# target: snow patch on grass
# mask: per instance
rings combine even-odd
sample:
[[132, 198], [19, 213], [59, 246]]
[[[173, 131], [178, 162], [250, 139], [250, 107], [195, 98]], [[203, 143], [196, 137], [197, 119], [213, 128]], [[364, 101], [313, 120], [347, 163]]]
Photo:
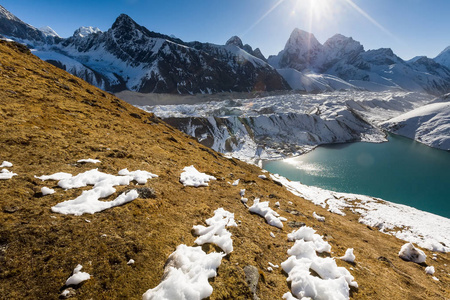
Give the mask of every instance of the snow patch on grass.
[[101, 163], [101, 161], [100, 160], [88, 158], [89, 159], [81, 159], [76, 162], [79, 163], [92, 163], [96, 164], [97, 163]]
[[196, 235], [200, 236], [195, 240], [195, 244], [202, 245], [208, 243], [212, 243], [218, 246], [227, 254], [231, 253], [233, 249], [231, 234], [225, 227], [238, 227], [234, 219], [234, 214], [227, 211], [222, 208], [218, 208], [214, 213], [216, 214], [205, 221], [208, 227], [201, 225], [195, 225], [193, 229]]
[[410, 261], [417, 263], [424, 263], [426, 260], [426, 255], [423, 251], [419, 249], [414, 247], [415, 246], [411, 243], [407, 243], [402, 246], [400, 252], [398, 253], [399, 257], [405, 260]]
[[157, 287], [147, 290], [143, 295], [143, 300], [170, 300], [174, 299], [197, 300], [207, 298], [213, 293], [213, 287], [209, 284], [208, 279], [215, 277], [217, 275], [216, 270], [220, 266], [222, 258], [224, 254], [215, 252], [207, 254], [199, 247], [190, 247], [182, 244], [177, 247], [176, 251], [170, 255], [164, 271], [163, 280]]
[[340, 259], [345, 261], [348, 262], [352, 263], [354, 262], [356, 257], [355, 256], [353, 253], [354, 249], [352, 248], [348, 248], [350, 249], [347, 249], [344, 255], [345, 256], [340, 257]]
[[282, 220], [287, 220], [284, 218], [280, 217], [280, 215], [269, 207], [269, 201], [262, 202], [261, 203], [259, 198], [256, 198], [253, 204], [249, 209], [250, 212], [255, 213], [265, 218], [268, 224], [272, 226], [280, 228], [280, 229], [283, 228]]
[[6, 169], [2, 169], [0, 172], [0, 180], [5, 180], [10, 179], [14, 176], [17, 176], [17, 174], [10, 171]]
[[73, 275], [69, 277], [66, 281], [65, 285], [68, 286], [73, 285], [77, 285], [84, 281], [85, 281], [91, 278], [89, 274], [85, 272], [81, 272], [82, 267], [83, 268], [79, 263], [73, 271]]
[[183, 169], [184, 172], [181, 173], [180, 178], [180, 182], [185, 186], [192, 186], [196, 187], [203, 186], [208, 186], [208, 182], [211, 180], [215, 180], [217, 179], [213, 176], [208, 175], [204, 173], [199, 172], [194, 166], [188, 166]]
[[317, 215], [316, 212], [313, 212], [313, 217], [320, 222], [325, 222], [325, 217]]
[[[286, 252], [291, 256], [285, 261], [281, 263], [281, 266], [288, 275], [287, 281], [291, 281], [291, 292], [283, 295], [283, 299], [296, 299], [294, 296], [301, 300], [305, 297], [310, 297], [314, 299], [349, 299], [349, 292], [350, 286], [359, 287], [348, 270], [342, 267], [338, 267], [334, 259], [329, 257], [324, 258], [317, 256], [316, 252], [331, 252], [331, 246], [318, 235], [315, 234], [315, 230], [309, 227], [303, 227], [287, 236], [291, 240], [295, 240], [294, 246]], [[313, 276], [309, 270], [313, 270], [318, 276]]]
[[[193, 300], [200, 300], [208, 297], [213, 293], [213, 288], [209, 283], [209, 279], [217, 275], [216, 269], [220, 266], [222, 258], [227, 254], [215, 252], [207, 254], [199, 247], [190, 247], [181, 243], [177, 248], [169, 257], [164, 270], [163, 280], [157, 287], [148, 290], [143, 295], [143, 300], [170, 300], [174, 299]], [[234, 214], [227, 211], [222, 208], [218, 208], [213, 217], [206, 220], [208, 227], [197, 225], [193, 227], [194, 231], [201, 236], [194, 242], [198, 244], [213, 243], [220, 247], [228, 254], [233, 251], [231, 234], [224, 228], [228, 226], [237, 226], [234, 220]]]
[[146, 171], [139, 170], [131, 172], [125, 169], [119, 171], [119, 176], [108, 174], [98, 171], [98, 169], [94, 169], [79, 174], [75, 176], [67, 173], [57, 173], [50, 175], [44, 175], [36, 178], [43, 180], [59, 180], [58, 186], [65, 189], [81, 188], [89, 185], [93, 185], [92, 190], [83, 191], [81, 195], [75, 199], [62, 202], [52, 207], [53, 212], [65, 214], [81, 215], [85, 213], [89, 213], [93, 214], [107, 209], [127, 203], [139, 197], [137, 190], [132, 190], [126, 193], [122, 193], [118, 197], [111, 201], [99, 201], [100, 198], [105, 198], [116, 192], [114, 186], [123, 185], [129, 185], [133, 180], [140, 184], [145, 184], [148, 179], [158, 177], [156, 175]]
[[47, 187], [42, 187], [41, 190], [41, 192], [43, 196], [55, 193], [55, 190]]
[[1, 165], [0, 164], [0, 168], [11, 167], [14, 165], [12, 163], [7, 161], [3, 161]]

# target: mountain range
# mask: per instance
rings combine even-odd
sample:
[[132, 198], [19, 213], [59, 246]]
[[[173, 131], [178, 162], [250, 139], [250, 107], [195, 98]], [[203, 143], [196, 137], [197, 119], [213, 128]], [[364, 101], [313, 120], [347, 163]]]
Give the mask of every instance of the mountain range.
[[28, 45], [37, 56], [107, 91], [114, 92], [128, 90], [146, 93], [168, 93], [189, 94], [227, 92], [269, 91], [294, 89], [309, 92], [316, 92], [351, 89], [377, 91], [391, 89], [425, 92], [438, 95], [450, 92], [450, 46], [435, 58], [419, 57], [406, 62], [393, 53], [392, 49], [365, 50], [361, 44], [351, 38], [338, 34], [332, 37], [322, 44], [310, 33], [295, 28], [283, 49], [278, 55], [266, 59], [259, 49], [243, 43], [239, 37], [235, 36], [229, 39], [224, 45], [196, 42], [185, 42], [175, 37], [153, 32], [138, 24], [126, 14], [119, 15], [109, 30], [103, 32], [97, 28], [80, 26], [70, 38], [62, 38], [49, 27], [38, 29], [24, 22], [0, 6], [0, 35]]

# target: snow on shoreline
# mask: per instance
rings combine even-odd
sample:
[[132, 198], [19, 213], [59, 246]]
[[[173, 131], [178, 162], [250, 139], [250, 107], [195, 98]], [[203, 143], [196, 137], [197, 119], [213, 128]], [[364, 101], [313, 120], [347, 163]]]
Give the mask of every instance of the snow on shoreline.
[[277, 174], [271, 176], [272, 180], [279, 182], [294, 194], [323, 207], [336, 214], [345, 215], [344, 209], [350, 209], [351, 211], [360, 215], [359, 222], [366, 225], [377, 228], [381, 232], [392, 235], [402, 240], [416, 244], [431, 251], [450, 252], [450, 219], [426, 212], [404, 205], [394, 203], [380, 199], [367, 196], [347, 193], [340, 193], [302, 184], [299, 182], [291, 181]]

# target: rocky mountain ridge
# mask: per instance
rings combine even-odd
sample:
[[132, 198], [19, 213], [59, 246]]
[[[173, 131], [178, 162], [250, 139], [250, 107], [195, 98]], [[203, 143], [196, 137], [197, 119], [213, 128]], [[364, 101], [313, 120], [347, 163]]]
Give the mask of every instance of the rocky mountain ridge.
[[147, 93], [177, 93], [181, 94], [212, 93], [227, 91], [243, 92], [283, 90], [291, 89], [281, 76], [269, 65], [265, 62], [259, 49], [252, 50], [250, 46], [244, 46], [250, 53], [234, 45], [218, 45], [195, 42], [187, 43], [167, 35], [153, 32], [138, 24], [124, 13], [117, 18], [110, 29], [104, 32], [92, 27], [82, 27], [66, 40], [55, 37], [48, 37], [40, 31], [18, 19], [2, 8], [3, 18], [0, 14], [1, 24], [6, 24], [0, 28], [0, 34], [27, 44], [36, 49], [35, 54], [41, 58], [107, 91], [115, 92], [129, 90]]
[[433, 60], [423, 57], [406, 62], [396, 55], [388, 48], [365, 51], [363, 45], [349, 37], [338, 34], [330, 38], [322, 45], [312, 34], [299, 29], [294, 29], [284, 48], [278, 55], [269, 57], [268, 62], [277, 69], [293, 69], [304, 74], [324, 74], [334, 76], [344, 80], [350, 84], [360, 88], [369, 90], [400, 89], [411, 91], [421, 91], [437, 95], [446, 94], [450, 89], [450, 71], [446, 58], [446, 50]]

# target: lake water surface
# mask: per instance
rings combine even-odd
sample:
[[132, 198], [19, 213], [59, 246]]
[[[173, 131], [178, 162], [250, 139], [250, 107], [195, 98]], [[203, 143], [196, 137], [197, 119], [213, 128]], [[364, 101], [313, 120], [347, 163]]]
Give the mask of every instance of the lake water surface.
[[274, 174], [279, 174], [291, 180], [299, 181], [307, 185], [317, 186], [329, 190], [367, 195], [381, 198], [385, 200], [410, 206], [450, 218], [450, 152], [431, 148], [422, 144], [400, 136], [389, 135], [389, 142], [379, 144], [363, 142], [327, 145], [318, 147], [313, 151], [301, 156], [279, 161], [268, 161], [263, 164], [263, 168]]

